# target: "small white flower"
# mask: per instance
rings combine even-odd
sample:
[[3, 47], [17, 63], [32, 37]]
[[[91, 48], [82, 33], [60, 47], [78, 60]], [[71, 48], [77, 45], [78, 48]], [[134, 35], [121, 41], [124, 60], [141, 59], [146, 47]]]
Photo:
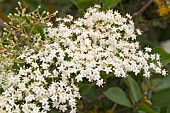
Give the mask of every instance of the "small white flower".
[[59, 105], [59, 110], [62, 110], [60, 111], [65, 112], [67, 109], [67, 105]]
[[165, 75], [163, 76], [167, 75], [167, 72], [164, 68], [162, 71], [162, 75]]
[[46, 26], [52, 27], [53, 24], [50, 22], [45, 23], [48, 25]]
[[126, 14], [126, 18], [127, 16], [130, 20], [132, 17], [130, 14]]
[[136, 31], [138, 35], [142, 35], [141, 31], [139, 30], [141, 29], [136, 29]]
[[149, 47], [145, 47], [145, 51], [147, 52], [151, 52], [153, 50]]
[[104, 83], [103, 79], [99, 80], [98, 80], [96, 84], [96, 85], [100, 87], [100, 85], [101, 87]]
[[42, 66], [43, 69], [48, 69], [49, 65], [49, 64], [43, 62], [41, 66]]
[[26, 102], [31, 102], [32, 100], [36, 100], [35, 99], [34, 95], [30, 94], [26, 97], [25, 98]]

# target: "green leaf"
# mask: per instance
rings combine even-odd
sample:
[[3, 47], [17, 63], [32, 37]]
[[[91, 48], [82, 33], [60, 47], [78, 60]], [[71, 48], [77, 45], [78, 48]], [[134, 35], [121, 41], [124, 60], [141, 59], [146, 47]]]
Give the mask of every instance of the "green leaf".
[[170, 104], [167, 108], [166, 113], [170, 113]]
[[25, 25], [24, 28], [30, 32], [28, 33], [35, 34], [39, 34], [37, 33], [43, 34], [43, 25], [38, 25], [34, 26], [30, 25]]
[[123, 90], [117, 87], [111, 87], [113, 88], [109, 88], [107, 91], [103, 92], [105, 96], [114, 102], [119, 104], [122, 105], [129, 107], [133, 107], [132, 106], [129, 100], [123, 91]]
[[81, 100], [77, 100], [77, 105], [75, 105], [79, 108], [83, 107], [83, 104]]
[[43, 25], [36, 25], [33, 30], [33, 34], [34, 32], [36, 35], [37, 32], [43, 34], [44, 32], [43, 31], [43, 27], [44, 29]]
[[153, 94], [152, 98], [151, 98], [153, 105], [161, 107], [168, 107], [166, 106], [170, 105], [170, 95], [169, 97], [170, 93], [170, 87], [169, 89], [161, 90], [160, 92]]
[[166, 52], [163, 48], [157, 47], [158, 48], [154, 48], [151, 53], [155, 53], [156, 54], [157, 53], [161, 55], [160, 57], [162, 58], [160, 60], [161, 62], [164, 66], [169, 63], [170, 63], [170, 54]]
[[147, 113], [158, 113], [156, 112], [149, 106], [145, 103], [142, 102], [139, 106], [139, 109], [146, 112]]
[[98, 1], [96, 0], [71, 0], [71, 1], [75, 6], [76, 4], [76, 7], [80, 10], [86, 11], [84, 10], [86, 9], [90, 6], [96, 4], [98, 4]]
[[90, 6], [94, 4], [97, 4], [96, 0], [79, 0], [78, 3], [77, 3], [80, 8], [84, 10], [88, 8]]
[[84, 84], [80, 86], [80, 94], [83, 96], [87, 94], [90, 90], [94, 84]]
[[69, 0], [79, 9], [81, 9], [78, 5], [77, 3], [79, 2], [76, 0]]
[[103, 99], [102, 100], [101, 108], [108, 109], [112, 107], [113, 105], [113, 101], [109, 100], [111, 99], [105, 98]]
[[102, 0], [102, 6], [103, 10], [107, 10], [111, 8], [114, 8], [116, 6], [118, 6], [116, 5], [122, 1], [120, 0]]
[[160, 113], [161, 112], [161, 108], [157, 106], [152, 106], [152, 108], [155, 112]]
[[135, 80], [130, 76], [128, 76], [125, 80], [125, 82], [129, 89], [132, 99], [133, 99], [133, 103], [135, 103], [139, 101], [139, 100], [142, 96], [139, 86]]
[[161, 80], [161, 82], [157, 87], [152, 90], [156, 92], [169, 88], [170, 88], [170, 81], [169, 83], [170, 79], [170, 76], [168, 76], [164, 78]]
[[98, 87], [95, 85], [93, 85], [90, 90], [85, 96], [88, 100], [92, 101], [96, 101], [94, 100], [98, 99], [99, 95], [100, 95]]
[[49, 113], [59, 113], [61, 112], [57, 109], [53, 109], [48, 112]]

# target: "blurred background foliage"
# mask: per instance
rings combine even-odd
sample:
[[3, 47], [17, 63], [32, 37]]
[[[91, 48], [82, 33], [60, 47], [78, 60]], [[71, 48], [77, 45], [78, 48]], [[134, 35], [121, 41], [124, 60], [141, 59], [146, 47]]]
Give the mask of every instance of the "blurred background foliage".
[[[161, 54], [162, 61], [165, 67], [169, 72], [168, 76], [164, 77], [154, 74], [150, 79], [144, 78], [141, 76], [134, 76], [123, 79], [111, 77], [109, 79], [105, 78], [106, 83], [103, 88], [99, 88], [87, 82], [81, 85], [80, 91], [83, 96], [82, 101], [78, 102], [79, 112], [82, 113], [170, 113], [170, 75], [170, 64], [169, 66], [170, 58], [170, 54], [158, 47], [164, 47], [166, 41], [170, 40], [170, 0], [20, 0], [20, 1], [24, 7], [28, 7], [28, 12], [33, 10], [40, 6], [41, 6], [41, 11], [47, 11], [51, 13], [57, 10], [60, 12], [56, 15], [62, 17], [68, 14], [72, 15], [76, 18], [81, 17], [83, 13], [89, 6], [93, 6], [95, 4], [99, 4], [102, 6], [102, 10], [112, 9], [117, 10], [123, 15], [127, 13], [131, 14], [135, 23], [136, 27], [141, 29], [144, 33], [138, 39], [140, 43], [142, 48], [148, 45], [154, 48], [154, 52], [157, 52]], [[10, 13], [16, 13], [15, 8], [17, 5], [18, 0], [0, 0], [0, 37], [2, 37], [3, 32], [2, 28], [6, 26], [2, 23], [10, 21], [7, 16]], [[168, 43], [166, 47], [165, 50], [170, 50], [170, 43]], [[51, 113], [56, 113], [56, 110], [52, 110]], [[102, 75], [106, 75], [103, 72]], [[55, 19], [50, 20], [54, 21]]]

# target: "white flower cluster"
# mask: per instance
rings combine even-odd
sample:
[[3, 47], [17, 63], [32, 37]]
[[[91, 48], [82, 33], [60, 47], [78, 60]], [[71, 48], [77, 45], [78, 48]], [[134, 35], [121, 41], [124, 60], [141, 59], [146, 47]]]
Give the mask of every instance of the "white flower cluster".
[[76, 113], [77, 108], [76, 107], [76, 99], [79, 99], [80, 97], [79, 91], [78, 87], [74, 84], [73, 80], [71, 78], [71, 82], [67, 83], [62, 81], [57, 81], [57, 79], [53, 77], [50, 78], [52, 79], [49, 83], [50, 77], [45, 77], [48, 75], [41, 75], [41, 73], [38, 69], [33, 72], [35, 73], [31, 73], [31, 68], [28, 69], [24, 70], [20, 70], [18, 75], [13, 75], [15, 74], [11, 72], [6, 75], [6, 78], [3, 78], [3, 83], [2, 87], [4, 90], [0, 97], [0, 111], [1, 113], [4, 111], [8, 113], [22, 113], [20, 112], [29, 113], [46, 113], [52, 109], [50, 108], [54, 108], [58, 109], [63, 112], [68, 111], [70, 111], [70, 113]]
[[[122, 17], [117, 11], [113, 12], [112, 10], [105, 12], [99, 11], [99, 6], [95, 6], [95, 8], [89, 8], [85, 14], [83, 18], [80, 18], [74, 21], [70, 16], [66, 19], [63, 19], [64, 22], [60, 22], [57, 28], [50, 27], [46, 29], [46, 33], [49, 38], [52, 38], [57, 45], [53, 45], [63, 52], [58, 52], [61, 59], [57, 61], [62, 65], [58, 65], [58, 71], [64, 74], [70, 74], [74, 72], [77, 76], [75, 78], [77, 82], [82, 81], [84, 77], [90, 82], [96, 81], [96, 85], [100, 86], [104, 83], [100, 76], [100, 71], [105, 71], [107, 75], [112, 71], [116, 77], [126, 77], [128, 72], [134, 72], [136, 75], [142, 71], [143, 71], [143, 76], [150, 77], [151, 73], [150, 73], [152, 69], [157, 73], [165, 75], [165, 70], [161, 70], [160, 55], [158, 54], [150, 54], [152, 49], [146, 46], [145, 51], [139, 50], [139, 42], [135, 41], [137, 35], [141, 35], [140, 29], [135, 29], [133, 21], [131, 20], [131, 16], [127, 13], [126, 17]], [[71, 57], [69, 61], [64, 60], [65, 56]], [[67, 22], [70, 22], [68, 27]], [[61, 18], [56, 20], [62, 20]]]
[[5, 111], [9, 113], [20, 113], [21, 111], [25, 113], [45, 113], [51, 109], [49, 108], [56, 108], [63, 112], [68, 111], [71, 113], [76, 113], [76, 100], [80, 98], [79, 89], [75, 84], [86, 79], [90, 82], [95, 82], [97, 86], [102, 86], [104, 82], [100, 74], [103, 70], [107, 74], [112, 73], [117, 77], [126, 77], [128, 72], [134, 72], [137, 76], [141, 71], [145, 77], [150, 77], [152, 69], [158, 74], [166, 75], [166, 71], [161, 69], [160, 55], [156, 54], [150, 54], [152, 49], [146, 46], [145, 51], [139, 50], [139, 42], [135, 41], [137, 35], [141, 35], [140, 29], [135, 29], [133, 21], [131, 20], [131, 16], [127, 14], [126, 17], [122, 17], [117, 11], [113, 12], [112, 10], [105, 12], [99, 11], [100, 7], [96, 5], [94, 8], [89, 8], [83, 17], [73, 21], [73, 17], [69, 15], [67, 18], [56, 18], [59, 23], [57, 27], [53, 27], [52, 23], [47, 23], [48, 27], [44, 30], [44, 34], [47, 38], [43, 42], [43, 44], [37, 41], [32, 49], [27, 47], [24, 53], [18, 58], [26, 61], [26, 66], [18, 65], [21, 69], [16, 72], [8, 72], [8, 74], [0, 74], [3, 84], [1, 84], [4, 91], [0, 96], [0, 112]]

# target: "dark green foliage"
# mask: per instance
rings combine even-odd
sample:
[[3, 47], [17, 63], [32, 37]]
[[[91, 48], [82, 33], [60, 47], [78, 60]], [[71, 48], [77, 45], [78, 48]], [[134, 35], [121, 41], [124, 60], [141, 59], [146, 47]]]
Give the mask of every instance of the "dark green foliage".
[[139, 100], [142, 96], [139, 86], [135, 80], [130, 76], [128, 76], [125, 80], [125, 82], [129, 89], [130, 94], [132, 98], [131, 97], [133, 104], [134, 104], [139, 101]]
[[111, 87], [113, 88], [109, 88], [107, 91], [103, 92], [105, 96], [114, 102], [119, 104], [122, 105], [129, 107], [133, 107], [132, 106], [129, 100], [123, 91], [123, 90], [117, 87]]
[[170, 91], [170, 87], [169, 89], [165, 89], [160, 91], [152, 96], [152, 99], [153, 105], [161, 107], [166, 107], [170, 105], [170, 95], [169, 97]]
[[92, 83], [90, 84], [81, 84], [80, 89], [80, 94], [83, 96], [87, 94], [91, 89], [94, 84]]

